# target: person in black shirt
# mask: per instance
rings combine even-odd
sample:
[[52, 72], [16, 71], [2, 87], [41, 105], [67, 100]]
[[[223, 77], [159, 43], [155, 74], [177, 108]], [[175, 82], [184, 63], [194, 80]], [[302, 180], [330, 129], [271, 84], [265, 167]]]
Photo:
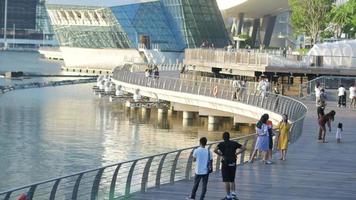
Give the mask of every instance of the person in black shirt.
[[[325, 115], [324, 110], [325, 108], [323, 104], [319, 106], [318, 105], [317, 111], [318, 121]], [[322, 130], [323, 129], [319, 128], [319, 132], [318, 139], [319, 141], [322, 140]]]
[[[242, 152], [246, 150], [246, 148], [237, 142], [233, 141], [230, 140], [230, 135], [228, 132], [224, 132], [223, 135], [223, 139], [224, 141], [218, 144], [214, 151], [217, 154], [222, 157], [222, 166], [221, 168], [223, 181], [225, 184], [225, 188], [227, 195], [224, 199], [237, 199], [237, 196], [235, 190], [235, 183], [236, 165], [237, 155]], [[240, 149], [239, 153], [236, 149]]]

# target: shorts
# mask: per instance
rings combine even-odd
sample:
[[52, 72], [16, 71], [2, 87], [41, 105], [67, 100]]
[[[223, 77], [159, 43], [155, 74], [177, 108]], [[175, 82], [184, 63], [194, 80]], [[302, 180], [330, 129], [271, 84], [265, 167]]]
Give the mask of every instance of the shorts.
[[236, 164], [233, 164], [233, 166], [224, 165], [224, 163], [221, 168], [223, 182], [233, 182], [235, 181], [236, 169]]

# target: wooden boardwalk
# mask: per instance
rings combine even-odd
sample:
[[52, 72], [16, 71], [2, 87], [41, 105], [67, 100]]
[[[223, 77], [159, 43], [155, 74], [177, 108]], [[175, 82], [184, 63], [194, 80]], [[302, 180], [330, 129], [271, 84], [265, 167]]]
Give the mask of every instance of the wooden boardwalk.
[[[356, 200], [356, 110], [351, 110], [347, 108], [337, 108], [335, 104], [330, 102], [327, 112], [334, 108], [336, 115], [335, 121], [332, 125], [332, 133], [327, 134], [328, 144], [317, 143], [317, 136], [316, 109], [313, 102], [304, 102], [309, 106], [309, 111], [304, 124], [304, 130], [303, 134], [297, 142], [290, 146], [286, 161], [275, 160], [274, 164], [270, 165], [265, 165], [258, 161], [252, 164], [248, 164], [238, 167], [236, 180], [238, 196], [242, 200], [246, 199], [257, 200], [303, 200], [307, 199], [320, 200]], [[160, 199], [165, 200], [181, 200], [188, 196], [192, 187], [192, 181], [181, 181], [171, 185], [167, 185], [163, 186], [159, 189], [151, 189], [145, 193], [138, 193], [133, 195], [130, 199], [150, 200], [156, 200]], [[207, 200], [215, 200], [223, 198], [225, 195], [220, 173], [214, 173], [209, 177], [208, 190], [206, 197]], [[341, 144], [337, 144], [335, 140], [335, 135], [336, 127], [338, 122], [343, 122], [344, 126], [343, 138]], [[197, 193], [197, 199], [199, 198], [200, 188]], [[278, 158], [279, 152], [274, 157]]]

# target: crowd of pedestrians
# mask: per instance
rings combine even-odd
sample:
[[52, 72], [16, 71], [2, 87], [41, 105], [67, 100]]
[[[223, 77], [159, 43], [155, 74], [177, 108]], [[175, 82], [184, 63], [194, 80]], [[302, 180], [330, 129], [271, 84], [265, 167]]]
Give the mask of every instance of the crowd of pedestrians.
[[[216, 146], [214, 150], [214, 153], [221, 157], [221, 168], [222, 180], [224, 183], [226, 195], [223, 199], [226, 200], [234, 200], [238, 199], [236, 189], [235, 181], [237, 161], [237, 155], [246, 150], [246, 147], [235, 141], [230, 140], [230, 135], [227, 131], [222, 134], [223, 141]], [[193, 151], [193, 158], [196, 163], [195, 170], [195, 176], [191, 195], [185, 199], [191, 200], [196, 198], [196, 193], [200, 183], [202, 180], [202, 191], [199, 199], [203, 200], [206, 194], [209, 175], [212, 171], [212, 154], [208, 148], [206, 148], [207, 140], [204, 136], [199, 140], [200, 146]], [[269, 114], [263, 114], [256, 125], [257, 138], [255, 148], [251, 156], [249, 162], [253, 162], [254, 158], [257, 154], [257, 152], [263, 152], [262, 162], [266, 164], [272, 164], [271, 158], [272, 160], [273, 138], [274, 134], [273, 125], [269, 118]], [[283, 119], [277, 124], [276, 129], [279, 133], [276, 140], [278, 144], [276, 145], [281, 153], [280, 160], [286, 160], [286, 154], [288, 147], [289, 137], [291, 126], [288, 120], [288, 116], [283, 114]]]

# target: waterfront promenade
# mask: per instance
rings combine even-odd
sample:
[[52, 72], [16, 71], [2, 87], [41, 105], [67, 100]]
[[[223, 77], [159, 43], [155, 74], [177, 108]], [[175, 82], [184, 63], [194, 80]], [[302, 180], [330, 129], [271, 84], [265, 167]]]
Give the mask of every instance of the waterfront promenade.
[[[271, 165], [266, 165], [256, 160], [253, 164], [247, 164], [238, 167], [236, 181], [237, 191], [241, 200], [245, 199], [262, 200], [270, 199], [277, 200], [298, 200], [303, 199], [324, 200], [328, 199], [333, 200], [351, 200], [356, 198], [356, 163], [355, 159], [356, 145], [356, 110], [352, 110], [344, 108], [337, 108], [335, 103], [328, 102], [329, 106], [325, 109], [327, 113], [333, 108], [336, 112], [336, 118], [332, 125], [332, 133], [327, 133], [327, 138], [329, 142], [326, 144], [318, 143], [316, 139], [317, 135], [316, 110], [314, 102], [308, 102], [304, 102], [309, 109], [304, 125], [303, 134], [296, 143], [290, 145], [286, 161], [278, 161], [279, 152], [274, 157], [276, 162]], [[183, 199], [188, 196], [192, 187], [192, 181], [179, 181], [172, 185], [167, 185], [163, 186], [159, 189], [150, 189], [145, 193], [134, 194], [130, 199], [150, 200], [167, 199]], [[220, 172], [216, 172], [210, 176], [208, 185], [207, 200], [214, 200], [223, 198], [225, 194]], [[335, 135], [336, 127], [338, 122], [342, 122], [344, 126], [343, 138], [341, 144], [337, 144], [335, 140]], [[199, 198], [200, 188], [197, 193]]]

